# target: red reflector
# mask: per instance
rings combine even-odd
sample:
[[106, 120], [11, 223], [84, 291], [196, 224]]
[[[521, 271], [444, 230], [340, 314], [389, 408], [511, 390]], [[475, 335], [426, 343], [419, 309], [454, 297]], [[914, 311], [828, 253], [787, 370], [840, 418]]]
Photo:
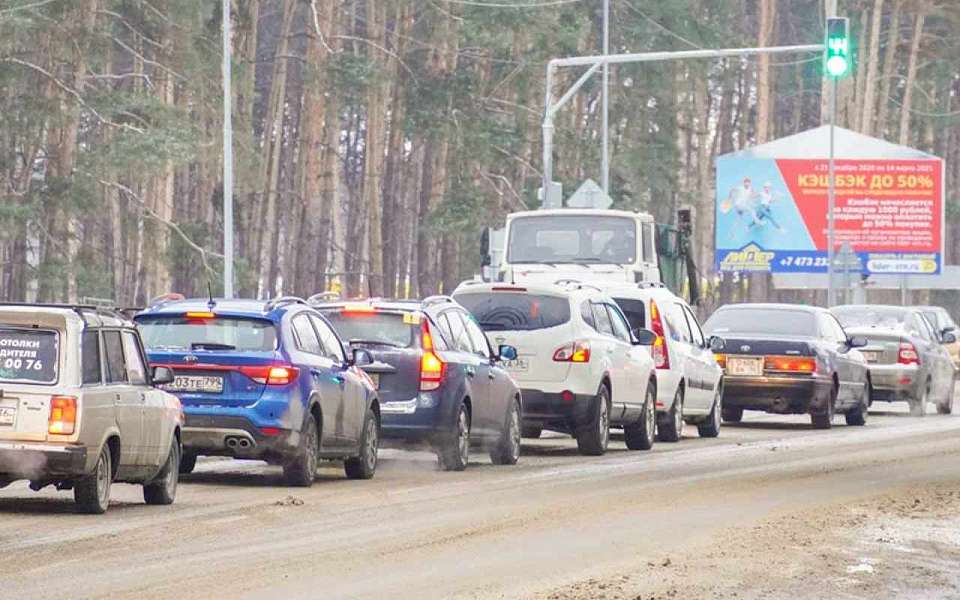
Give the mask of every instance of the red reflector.
[[261, 433], [266, 436], [277, 436], [281, 434], [282, 430], [278, 428], [270, 427], [264, 427], [259, 429]]
[[659, 401], [655, 403], [655, 407], [658, 408], [665, 408], [665, 404], [663, 402], [659, 402]]
[[573, 402], [574, 398], [575, 398], [574, 394], [570, 391], [569, 390], [565, 390], [561, 392], [561, 397], [562, 401], [567, 402]]
[[899, 384], [902, 385], [908, 385], [912, 383], [912, 379], [908, 377], [901, 377], [899, 380]]

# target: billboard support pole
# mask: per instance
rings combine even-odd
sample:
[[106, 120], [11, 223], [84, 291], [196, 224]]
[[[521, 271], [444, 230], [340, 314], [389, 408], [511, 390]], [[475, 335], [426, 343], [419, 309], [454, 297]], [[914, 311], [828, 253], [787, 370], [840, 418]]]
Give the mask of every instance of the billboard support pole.
[[836, 78], [832, 78], [830, 84], [829, 133], [829, 148], [828, 167], [829, 171], [828, 196], [828, 230], [827, 234], [828, 256], [827, 272], [828, 276], [827, 306], [832, 307], [835, 303], [834, 261], [835, 257], [835, 126], [837, 111], [837, 90], [838, 84]]

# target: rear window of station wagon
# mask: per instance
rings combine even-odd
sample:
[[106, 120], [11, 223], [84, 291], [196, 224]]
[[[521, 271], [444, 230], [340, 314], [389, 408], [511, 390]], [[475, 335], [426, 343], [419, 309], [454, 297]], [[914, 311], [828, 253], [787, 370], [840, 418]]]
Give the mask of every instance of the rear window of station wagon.
[[545, 295], [501, 292], [491, 293], [467, 293], [456, 296], [456, 300], [471, 312], [480, 326], [486, 331], [529, 331], [559, 326], [570, 321], [570, 302], [565, 298]]
[[55, 384], [58, 379], [58, 370], [60, 339], [58, 332], [53, 330], [0, 326], [0, 381], [14, 383], [43, 384]]

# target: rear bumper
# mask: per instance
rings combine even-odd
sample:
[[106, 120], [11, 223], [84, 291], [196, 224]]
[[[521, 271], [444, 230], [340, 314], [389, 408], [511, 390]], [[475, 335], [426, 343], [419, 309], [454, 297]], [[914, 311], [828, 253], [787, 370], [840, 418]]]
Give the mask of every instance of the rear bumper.
[[456, 412], [458, 410], [460, 398], [452, 395], [447, 398], [442, 389], [435, 392], [423, 392], [411, 399], [380, 403], [381, 420], [381, 436], [387, 443], [391, 440], [407, 443], [428, 442], [454, 432]]
[[202, 455], [223, 456], [267, 460], [278, 460], [287, 458], [294, 454], [299, 445], [300, 433], [286, 429], [279, 429], [279, 435], [266, 435], [246, 417], [234, 416], [193, 415], [187, 413], [185, 426], [182, 431], [183, 451]]
[[746, 377], [724, 376], [723, 401], [724, 406], [782, 414], [792, 414], [815, 413], [824, 411], [828, 404], [833, 384], [832, 379], [825, 377], [797, 376], [780, 376]]
[[27, 479], [44, 479], [62, 477], [78, 477], [86, 474], [86, 466], [88, 453], [86, 447], [76, 446], [52, 445], [36, 443], [0, 442], [0, 480]]
[[579, 426], [588, 422], [591, 414], [590, 410], [595, 396], [593, 395], [570, 393], [570, 400], [564, 400], [562, 392], [546, 392], [534, 389], [522, 388], [521, 393], [523, 400], [523, 425], [532, 426], [561, 431], [572, 432]]
[[871, 396], [871, 401], [898, 401], [921, 397], [925, 383], [923, 375], [917, 365], [889, 364], [882, 365], [878, 364], [870, 364], [869, 370], [873, 392]]

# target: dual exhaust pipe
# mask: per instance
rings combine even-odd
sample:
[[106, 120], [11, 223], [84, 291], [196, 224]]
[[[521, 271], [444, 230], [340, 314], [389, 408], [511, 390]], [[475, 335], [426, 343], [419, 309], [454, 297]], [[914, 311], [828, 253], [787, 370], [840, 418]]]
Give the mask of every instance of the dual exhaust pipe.
[[249, 438], [232, 436], [225, 439], [225, 444], [228, 449], [235, 450], [246, 450], [252, 448], [255, 444]]

